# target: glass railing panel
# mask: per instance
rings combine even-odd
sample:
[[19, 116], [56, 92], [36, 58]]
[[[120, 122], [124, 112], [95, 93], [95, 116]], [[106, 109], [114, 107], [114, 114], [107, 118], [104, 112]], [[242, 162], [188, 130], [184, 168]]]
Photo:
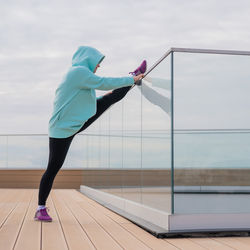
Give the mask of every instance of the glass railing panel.
[[114, 195], [121, 197], [123, 196], [122, 189], [123, 181], [122, 177], [123, 177], [122, 173], [123, 163], [123, 130], [122, 132], [123, 124], [123, 105], [122, 101], [120, 101], [116, 103], [110, 108], [110, 167], [108, 172], [108, 176], [110, 180], [110, 187], [108, 190], [108, 192]]
[[[99, 125], [97, 120], [94, 122], [88, 127], [87, 135], [89, 137], [88, 144], [89, 142], [88, 152], [88, 156], [89, 168], [92, 169], [99, 168], [100, 166], [99, 157], [98, 159], [99, 153]], [[107, 125], [104, 121], [104, 126], [106, 127]]]
[[122, 130], [123, 126], [122, 121], [123, 123], [122, 117], [123, 119], [122, 109], [123, 109], [122, 105], [122, 101], [120, 101], [116, 103], [110, 108], [110, 169], [122, 169], [123, 154], [122, 139], [122, 135], [123, 131]]
[[108, 177], [104, 171], [109, 169], [109, 164], [110, 160], [109, 149], [110, 140], [109, 135], [109, 124], [110, 126], [109, 109], [96, 120], [83, 132], [85, 138], [87, 142], [87, 159], [88, 167], [87, 172], [83, 173], [83, 183], [87, 186], [103, 190], [109, 185]]
[[135, 86], [129, 91], [123, 100], [123, 163], [123, 173], [122, 171], [123, 179], [123, 198], [127, 200], [136, 202], [137, 203], [141, 203], [141, 94], [139, 89]]
[[100, 138], [98, 138], [99, 144], [99, 151], [98, 155], [99, 159], [100, 159], [98, 168], [101, 169], [107, 169], [109, 168], [110, 160], [110, 151], [109, 147], [110, 141], [109, 135], [110, 117], [109, 110], [108, 110], [98, 118], [100, 124], [99, 127], [99, 132]]
[[[65, 159], [62, 169], [85, 169], [89, 167], [88, 158], [88, 142], [89, 136], [83, 132], [81, 132], [75, 136], [71, 144]], [[98, 149], [98, 145], [97, 148], [95, 151], [99, 150]], [[98, 157], [96, 160], [98, 161]]]
[[249, 68], [250, 56], [202, 54], [174, 52], [174, 58], [174, 170], [175, 176], [174, 181], [175, 185], [174, 192], [174, 210], [175, 214], [208, 213], [246, 213], [250, 210], [249, 194], [250, 190], [248, 178], [250, 167], [250, 118], [249, 114], [250, 100], [249, 96], [250, 90], [249, 80], [250, 76]]
[[142, 82], [142, 87], [138, 88], [141, 92], [142, 96], [142, 176], [141, 199], [143, 204], [149, 207], [154, 208], [171, 214], [171, 62], [170, 57], [168, 57], [158, 65], [151, 73], [146, 76]]

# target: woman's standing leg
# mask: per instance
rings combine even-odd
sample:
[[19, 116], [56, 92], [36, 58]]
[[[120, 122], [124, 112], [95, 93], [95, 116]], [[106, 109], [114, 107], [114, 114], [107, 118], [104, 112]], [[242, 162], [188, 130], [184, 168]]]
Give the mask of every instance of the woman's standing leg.
[[38, 204], [41, 205], [45, 205], [48, 196], [52, 187], [54, 179], [56, 175], [62, 166], [66, 157], [68, 150], [73, 139], [73, 136], [66, 138], [49, 138], [49, 156], [47, 168], [42, 177], [40, 182], [39, 193], [39, 199]]
[[42, 177], [40, 182], [38, 200], [38, 208], [35, 214], [34, 220], [48, 221], [52, 221], [52, 219], [48, 214], [45, 207], [46, 201], [52, 188], [53, 182], [55, 177], [62, 166], [66, 157], [68, 150], [73, 139], [74, 135], [73, 136], [66, 138], [53, 138], [49, 137], [49, 156], [47, 168]]

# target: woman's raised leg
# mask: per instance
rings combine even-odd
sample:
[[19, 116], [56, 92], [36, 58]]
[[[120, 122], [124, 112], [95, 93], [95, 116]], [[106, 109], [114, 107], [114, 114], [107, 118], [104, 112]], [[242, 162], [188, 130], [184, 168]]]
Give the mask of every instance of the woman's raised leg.
[[77, 133], [79, 133], [84, 130], [96, 120], [102, 114], [112, 105], [117, 102], [123, 99], [127, 93], [132, 87], [133, 86], [128, 86], [116, 89], [115, 89], [111, 91], [100, 97], [97, 101], [97, 110], [96, 114], [87, 120], [82, 127]]

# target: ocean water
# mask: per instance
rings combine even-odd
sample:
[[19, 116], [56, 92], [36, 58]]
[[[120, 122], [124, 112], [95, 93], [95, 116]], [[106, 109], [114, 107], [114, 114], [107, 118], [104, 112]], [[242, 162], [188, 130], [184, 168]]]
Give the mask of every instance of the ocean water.
[[220, 169], [227, 168], [231, 169], [244, 168], [250, 168], [250, 130], [212, 130], [208, 131], [202, 131], [180, 132], [174, 136], [175, 168], [213, 168]]
[[[63, 167], [67, 169], [100, 168], [131, 169], [171, 169], [171, 141], [170, 130], [165, 131], [132, 131], [128, 132], [114, 131], [108, 134], [102, 134], [101, 136], [94, 134], [81, 134], [75, 137], [71, 145]], [[188, 169], [201, 169], [208, 168], [225, 169], [250, 168], [250, 130], [188, 130], [182, 130], [174, 132], [174, 167]], [[48, 139], [47, 135], [30, 135], [16, 136], [0, 136], [0, 168], [17, 169], [42, 169], [46, 168], [48, 159]]]

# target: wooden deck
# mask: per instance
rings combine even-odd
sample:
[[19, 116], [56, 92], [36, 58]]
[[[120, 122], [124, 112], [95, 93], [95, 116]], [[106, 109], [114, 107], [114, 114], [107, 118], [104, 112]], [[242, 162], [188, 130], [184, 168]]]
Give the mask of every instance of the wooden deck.
[[50, 250], [77, 249], [86, 250], [90, 249], [111, 250], [115, 249], [136, 250], [145, 250], [150, 249], [161, 250], [174, 250], [178, 249], [185, 250], [208, 249], [217, 250], [238, 249], [236, 250], [250, 249], [250, 237], [232, 237], [198, 238], [186, 238], [158, 239], [126, 219], [120, 216], [90, 199], [74, 189], [52, 189], [46, 205], [50, 208], [49, 213], [53, 217], [53, 222], [40, 222], [33, 219], [37, 205], [37, 201], [38, 189], [0, 189], [0, 249], [7, 250], [11, 249], [28, 250]]

